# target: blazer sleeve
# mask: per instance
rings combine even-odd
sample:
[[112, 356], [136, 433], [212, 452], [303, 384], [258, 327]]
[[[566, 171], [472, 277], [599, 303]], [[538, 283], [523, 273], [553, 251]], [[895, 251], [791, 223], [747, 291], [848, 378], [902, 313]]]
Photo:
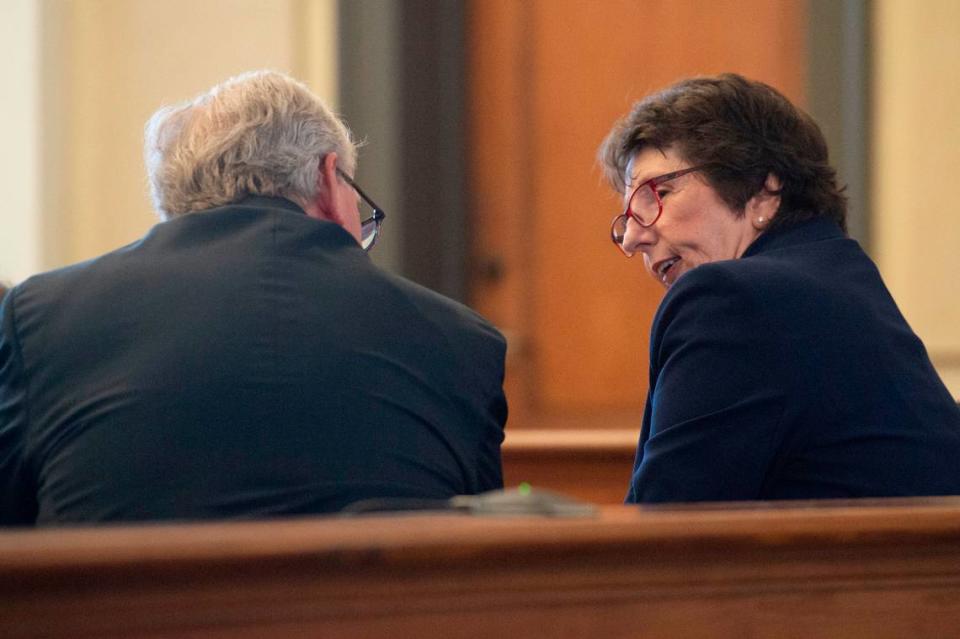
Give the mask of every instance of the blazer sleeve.
[[35, 492], [25, 458], [25, 433], [27, 426], [26, 397], [22, 359], [14, 323], [14, 290], [7, 294], [0, 304], [0, 371], [0, 525], [18, 525], [34, 524], [37, 514]]
[[738, 281], [721, 269], [706, 264], [680, 278], [665, 298], [655, 318], [651, 336], [650, 369], [650, 388], [644, 421], [644, 427], [627, 501], [642, 502], [748, 500], [758, 498], [781, 442], [786, 395], [792, 375], [788, 362], [790, 355], [780, 335], [782, 327], [774, 325], [763, 309], [777, 300], [767, 299], [753, 287]]
[[483, 369], [482, 380], [476, 387], [484, 389], [482, 393], [482, 403], [483, 425], [480, 443], [478, 450], [478, 492], [500, 489], [503, 485], [501, 450], [508, 413], [508, 407], [503, 387], [506, 345], [504, 337], [493, 326], [488, 326], [489, 358], [490, 364]]

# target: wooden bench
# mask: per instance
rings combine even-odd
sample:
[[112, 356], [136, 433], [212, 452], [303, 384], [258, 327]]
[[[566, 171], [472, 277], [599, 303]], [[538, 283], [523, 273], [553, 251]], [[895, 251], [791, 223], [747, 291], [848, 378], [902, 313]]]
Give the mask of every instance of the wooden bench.
[[194, 525], [151, 525], [0, 533], [0, 637], [390, 637], [754, 637], [942, 637], [960, 634], [960, 499], [839, 503], [757, 504], [671, 508], [607, 507], [596, 518], [492, 517], [429, 514]]

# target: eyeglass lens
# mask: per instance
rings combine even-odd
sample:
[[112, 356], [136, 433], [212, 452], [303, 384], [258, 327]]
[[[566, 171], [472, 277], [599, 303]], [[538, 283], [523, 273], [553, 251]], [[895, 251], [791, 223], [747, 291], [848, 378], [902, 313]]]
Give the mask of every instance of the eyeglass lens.
[[379, 231], [379, 224], [374, 218], [368, 218], [361, 224], [361, 245], [364, 250], [369, 250], [376, 242]]
[[660, 201], [657, 196], [655, 183], [645, 183], [635, 190], [632, 196], [629, 204], [630, 210], [634, 216], [640, 220], [643, 225], [652, 225], [656, 220], [660, 213]]
[[[629, 209], [633, 216], [639, 219], [644, 226], [649, 226], [656, 222], [661, 212], [661, 203], [656, 194], [654, 183], [644, 183], [633, 192], [629, 204]], [[611, 238], [628, 256], [633, 254], [624, 249], [623, 244], [630, 216], [625, 212], [614, 219], [611, 229]]]
[[611, 231], [611, 235], [614, 242], [622, 247], [627, 228], [627, 215], [620, 215], [614, 219]]

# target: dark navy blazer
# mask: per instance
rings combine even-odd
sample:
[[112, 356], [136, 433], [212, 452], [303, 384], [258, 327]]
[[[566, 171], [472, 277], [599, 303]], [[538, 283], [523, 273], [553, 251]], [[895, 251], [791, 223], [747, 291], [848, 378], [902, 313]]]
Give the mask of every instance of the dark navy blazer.
[[141, 241], [84, 264], [37, 276], [15, 288], [3, 303], [0, 336], [0, 521], [7, 523], [223, 518], [330, 512], [363, 498], [443, 498], [502, 487], [500, 448], [507, 411], [502, 388], [505, 341], [493, 327], [470, 309], [376, 267], [348, 233], [336, 224], [311, 219], [287, 200], [254, 198], [237, 205], [194, 214], [157, 225]]
[[681, 276], [664, 297], [653, 322], [650, 346], [649, 392], [628, 502], [794, 499], [960, 494], [960, 411], [933, 368], [924, 347], [902, 316], [870, 259], [830, 221], [818, 220], [760, 236], [739, 259], [702, 265]]

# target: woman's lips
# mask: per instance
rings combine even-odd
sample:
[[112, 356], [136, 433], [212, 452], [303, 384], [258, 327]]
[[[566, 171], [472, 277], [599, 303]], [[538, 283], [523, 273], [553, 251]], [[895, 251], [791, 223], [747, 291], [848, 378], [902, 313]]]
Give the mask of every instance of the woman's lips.
[[654, 265], [654, 271], [657, 277], [664, 285], [669, 286], [675, 278], [671, 277], [675, 266], [679, 263], [680, 258], [675, 256], [661, 261]]

